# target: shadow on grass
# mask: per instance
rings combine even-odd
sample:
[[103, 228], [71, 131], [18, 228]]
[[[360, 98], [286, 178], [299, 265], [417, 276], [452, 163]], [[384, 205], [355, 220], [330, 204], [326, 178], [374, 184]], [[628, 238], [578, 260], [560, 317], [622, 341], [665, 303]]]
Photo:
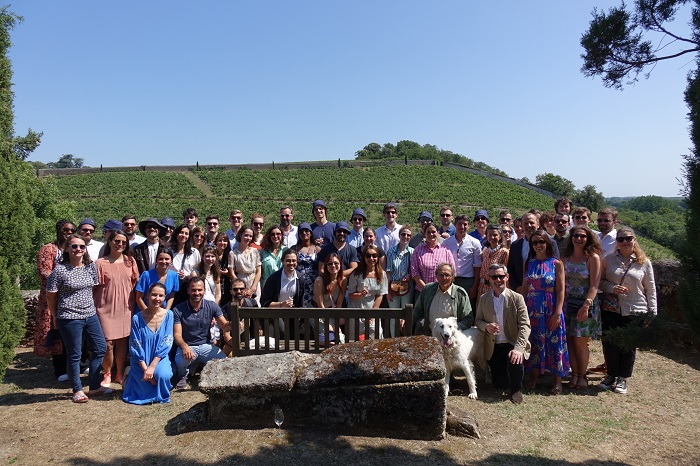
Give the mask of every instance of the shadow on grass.
[[695, 370], [700, 370], [700, 355], [698, 349], [691, 346], [687, 347], [679, 347], [669, 344], [659, 345], [656, 349], [657, 354], [672, 360], [680, 364], [686, 365]]
[[301, 434], [286, 432], [281, 444], [264, 446], [253, 456], [236, 454], [217, 459], [215, 463], [195, 460], [186, 460], [175, 455], [148, 455], [136, 458], [124, 457], [114, 458], [107, 462], [96, 462], [87, 458], [75, 458], [66, 460], [66, 464], [79, 466], [117, 464], [124, 466], [148, 465], [168, 465], [173, 464], [193, 466], [204, 466], [228, 464], [262, 465], [277, 464], [302, 464], [307, 465], [326, 464], [401, 464], [402, 466], [420, 464], [443, 465], [473, 464], [488, 465], [589, 466], [603, 465], [610, 466], [628, 466], [629, 463], [592, 460], [577, 462], [550, 459], [537, 456], [499, 453], [474, 462], [470, 462], [466, 451], [458, 458], [453, 458], [436, 448], [423, 449], [419, 452], [413, 452], [393, 446], [355, 446], [348, 440], [314, 432]]

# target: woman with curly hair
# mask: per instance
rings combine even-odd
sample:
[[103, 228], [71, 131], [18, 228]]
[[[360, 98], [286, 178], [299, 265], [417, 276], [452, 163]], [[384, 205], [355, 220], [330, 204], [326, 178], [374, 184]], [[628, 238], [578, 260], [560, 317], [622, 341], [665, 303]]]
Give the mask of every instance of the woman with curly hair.
[[[388, 293], [388, 281], [384, 272], [379, 262], [379, 252], [378, 247], [374, 245], [363, 247], [362, 258], [357, 269], [350, 276], [348, 282], [349, 301], [348, 306], [351, 308], [379, 308], [381, 304], [383, 296]], [[370, 332], [370, 338], [375, 338], [375, 323], [372, 318], [368, 323]], [[349, 327], [346, 332], [354, 340], [354, 323], [351, 319], [349, 323]], [[365, 333], [365, 323], [364, 319], [359, 319], [359, 330], [361, 336]], [[383, 337], [382, 329], [380, 324], [379, 329], [379, 338]]]

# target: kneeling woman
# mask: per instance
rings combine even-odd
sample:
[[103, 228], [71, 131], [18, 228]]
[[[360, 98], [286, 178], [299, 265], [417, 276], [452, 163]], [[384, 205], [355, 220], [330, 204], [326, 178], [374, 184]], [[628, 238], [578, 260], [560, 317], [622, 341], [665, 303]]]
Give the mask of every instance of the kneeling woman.
[[148, 308], [134, 315], [132, 319], [132, 328], [130, 338], [131, 370], [128, 375], [123, 396], [124, 401], [135, 404], [161, 403], [170, 401], [171, 379], [173, 375], [172, 367], [168, 358], [168, 354], [173, 344], [173, 312], [162, 307], [166, 297], [166, 288], [162, 283], [156, 282], [148, 289]]

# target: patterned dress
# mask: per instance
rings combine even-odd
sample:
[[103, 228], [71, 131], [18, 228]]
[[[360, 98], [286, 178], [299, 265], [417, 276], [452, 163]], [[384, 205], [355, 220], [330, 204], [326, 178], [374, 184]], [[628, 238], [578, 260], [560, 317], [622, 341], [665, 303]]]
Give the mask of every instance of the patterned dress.
[[46, 286], [47, 280], [61, 256], [58, 246], [54, 243], [48, 243], [39, 250], [36, 260], [37, 268], [40, 280], [40, 289], [37, 308], [35, 315], [36, 321], [34, 331], [34, 353], [39, 356], [43, 357], [62, 354], [63, 350], [63, 344], [60, 338], [55, 339], [53, 346], [49, 347], [44, 346], [48, 334], [51, 327], [51, 319], [48, 307], [46, 292]]
[[317, 269], [318, 265], [317, 260], [317, 251], [307, 255], [300, 252], [298, 253], [297, 274], [301, 281], [304, 290], [303, 293], [303, 307], [313, 307], [314, 289], [314, 282], [317, 276]]
[[495, 263], [506, 265], [508, 261], [509, 253], [509, 249], [500, 246], [495, 250], [487, 246], [482, 252], [482, 261], [479, 279], [479, 286], [477, 296], [477, 308], [480, 297], [491, 290], [488, 273], [489, 266]]
[[[565, 262], [566, 284], [566, 299], [572, 298], [579, 300], [585, 300], [589, 291], [590, 283], [590, 272], [586, 262], [572, 262], [569, 258]], [[565, 301], [566, 319], [566, 327], [568, 335], [578, 337], [599, 337], [601, 333], [601, 317], [597, 297], [589, 308], [589, 314], [592, 316], [581, 322], [579, 322], [575, 313], [569, 313]]]
[[531, 356], [526, 362], [526, 367], [530, 370], [536, 370], [542, 375], [547, 369], [553, 374], [562, 377], [567, 376], [570, 370], [566, 339], [566, 333], [564, 319], [561, 319], [559, 327], [553, 331], [549, 330], [547, 323], [547, 317], [553, 315], [555, 310], [555, 281], [556, 276], [555, 267], [556, 258], [552, 257], [546, 260], [530, 259], [527, 265], [527, 272], [525, 278], [527, 289], [526, 301], [531, 327], [531, 331], [529, 339], [532, 346]]

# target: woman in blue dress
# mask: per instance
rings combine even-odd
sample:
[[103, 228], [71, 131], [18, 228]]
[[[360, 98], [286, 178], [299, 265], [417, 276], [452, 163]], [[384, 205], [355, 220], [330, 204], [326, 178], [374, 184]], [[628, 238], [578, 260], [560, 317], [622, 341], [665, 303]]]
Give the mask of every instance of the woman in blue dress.
[[307, 222], [301, 222], [298, 227], [298, 241], [294, 248], [298, 254], [297, 273], [304, 287], [303, 300], [303, 307], [315, 307], [314, 298], [314, 283], [317, 276], [318, 263], [317, 256], [320, 251], [320, 247], [315, 244], [311, 228]]
[[173, 375], [172, 367], [168, 358], [168, 354], [173, 344], [173, 312], [162, 307], [166, 297], [166, 288], [159, 281], [150, 286], [148, 291], [149, 307], [133, 316], [130, 340], [131, 368], [128, 374], [123, 395], [123, 401], [134, 404], [165, 403], [170, 401], [171, 379]]
[[538, 376], [549, 370], [554, 376], [554, 385], [549, 393], [556, 395], [562, 392], [562, 378], [568, 375], [570, 369], [567, 349], [565, 323], [563, 316], [563, 308], [565, 293], [565, 275], [563, 263], [554, 256], [551, 240], [544, 230], [538, 230], [529, 239], [530, 250], [525, 272], [525, 295], [531, 327], [530, 340], [532, 351], [530, 358], [525, 363], [531, 374], [527, 388], [534, 389]]
[[148, 308], [149, 304], [147, 293], [153, 283], [160, 283], [164, 285], [166, 290], [166, 298], [162, 306], [167, 309], [171, 309], [174, 303], [175, 295], [179, 289], [179, 278], [178, 273], [168, 269], [172, 262], [172, 252], [168, 249], [159, 249], [156, 260], [156, 267], [150, 270], [144, 271], [141, 275], [138, 282], [135, 287], [136, 295], [136, 302], [140, 310], [142, 311]]

